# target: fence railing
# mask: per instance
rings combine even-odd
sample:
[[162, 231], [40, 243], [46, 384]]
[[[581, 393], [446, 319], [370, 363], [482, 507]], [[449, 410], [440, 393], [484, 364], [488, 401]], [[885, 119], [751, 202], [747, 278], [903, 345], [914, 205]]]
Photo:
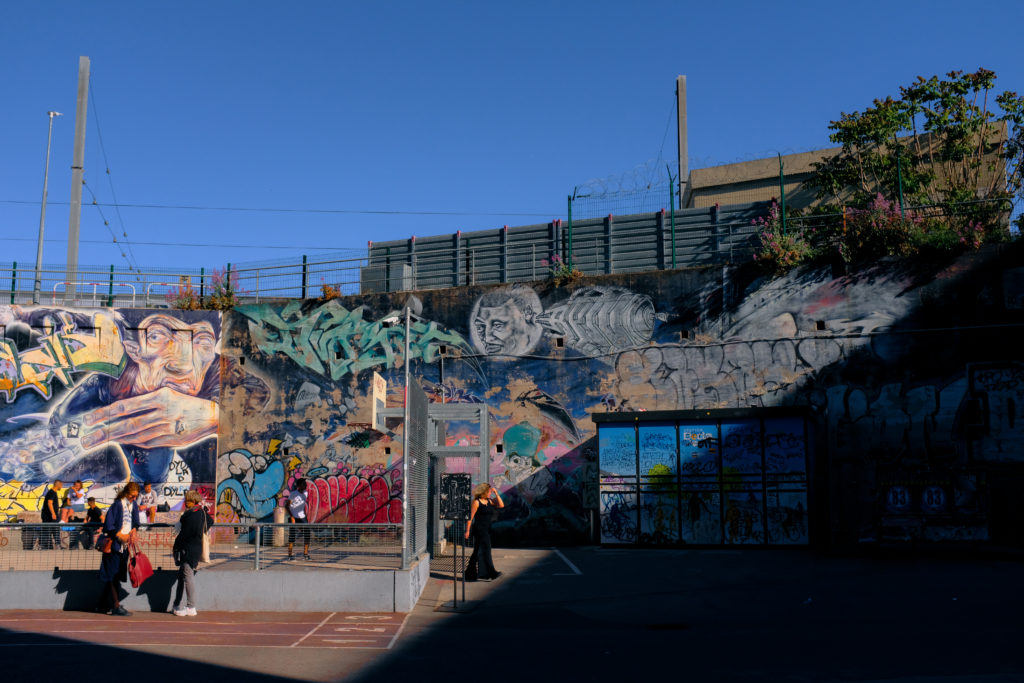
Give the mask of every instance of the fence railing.
[[[405, 537], [402, 524], [260, 524], [215, 524], [211, 531], [211, 562], [203, 567], [260, 570], [285, 568], [402, 569], [402, 548]], [[50, 523], [46, 524], [0, 523], [0, 571], [93, 570], [99, 567], [101, 554], [93, 549], [98, 528], [81, 523]], [[150, 524], [139, 528], [139, 546], [146, 554], [154, 567], [167, 571], [175, 570], [172, 549], [177, 532], [171, 524]], [[291, 538], [293, 558], [289, 558], [288, 542]], [[308, 558], [303, 555], [308, 538]]]
[[[211, 295], [216, 277], [230, 282], [240, 303], [258, 303], [263, 300], [313, 298], [323, 295], [325, 285], [342, 295], [443, 288], [463, 285], [534, 281], [547, 277], [545, 262], [556, 256], [570, 259], [587, 275], [635, 272], [708, 264], [750, 258], [755, 231], [750, 221], [768, 210], [761, 203], [631, 215], [551, 223], [384, 242], [371, 242], [365, 255], [353, 256], [352, 251], [289, 263], [227, 264], [218, 270], [165, 268], [144, 271], [104, 266], [80, 266], [71, 274], [62, 266], [47, 265], [39, 272], [41, 305], [165, 308], [175, 305], [167, 296], [182, 286], [192, 288], [200, 299]], [[0, 303], [31, 305], [36, 277], [34, 267], [13, 263], [0, 263]]]

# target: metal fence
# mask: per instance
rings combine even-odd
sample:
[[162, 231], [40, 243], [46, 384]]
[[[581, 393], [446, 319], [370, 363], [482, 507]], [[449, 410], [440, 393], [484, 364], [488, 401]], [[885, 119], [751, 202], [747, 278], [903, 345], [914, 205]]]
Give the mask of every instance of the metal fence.
[[369, 246], [369, 261], [364, 271], [361, 291], [403, 291], [539, 280], [547, 277], [552, 259], [570, 260], [585, 275], [637, 272], [732, 262], [751, 258], [756, 245], [755, 218], [767, 215], [768, 203], [758, 203], [684, 210], [673, 215], [666, 211], [576, 221], [571, 224], [558, 220], [546, 224], [374, 243]]
[[[384, 242], [371, 242], [365, 255], [352, 251], [302, 258], [301, 262], [284, 261], [253, 264], [226, 264], [220, 268], [164, 268], [142, 271], [112, 266], [79, 266], [72, 275], [62, 266], [46, 265], [40, 271], [39, 304], [48, 305], [174, 308], [173, 293], [181, 287], [190, 287], [200, 299], [212, 295], [216, 281], [229, 281], [240, 303], [258, 303], [263, 300], [316, 298], [329, 288], [343, 295], [442, 288], [464, 285], [532, 281], [548, 277], [546, 264], [554, 256], [571, 259], [584, 274], [592, 275], [657, 270], [747, 259], [752, 255], [755, 231], [751, 220], [768, 212], [765, 203], [685, 210], [593, 218], [571, 222], [556, 220], [549, 223]], [[0, 303], [32, 304], [35, 279], [35, 269], [18, 263], [0, 263]]]
[[[203, 567], [256, 570], [298, 568], [378, 569], [401, 569], [405, 533], [401, 524], [215, 524], [211, 531], [211, 562]], [[101, 555], [93, 549], [96, 530], [80, 523], [54, 523], [46, 524], [0, 524], [0, 571], [98, 570]], [[149, 558], [155, 569], [175, 570], [172, 549], [176, 531], [170, 524], [142, 525], [139, 531], [139, 547]], [[289, 559], [288, 539], [294, 540], [294, 557]], [[303, 552], [308, 533], [309, 557], [305, 558]]]

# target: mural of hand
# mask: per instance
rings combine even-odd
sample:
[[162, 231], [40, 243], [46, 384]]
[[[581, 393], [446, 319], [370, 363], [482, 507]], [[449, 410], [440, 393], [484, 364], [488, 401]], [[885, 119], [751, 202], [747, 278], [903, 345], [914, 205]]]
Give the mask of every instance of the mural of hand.
[[86, 428], [92, 428], [80, 439], [84, 448], [92, 448], [108, 443], [130, 444], [145, 448], [186, 446], [204, 437], [215, 434], [217, 429], [217, 407], [216, 402], [180, 393], [166, 386], [150, 393], [117, 401], [108, 406], [89, 411], [83, 415], [83, 422]]

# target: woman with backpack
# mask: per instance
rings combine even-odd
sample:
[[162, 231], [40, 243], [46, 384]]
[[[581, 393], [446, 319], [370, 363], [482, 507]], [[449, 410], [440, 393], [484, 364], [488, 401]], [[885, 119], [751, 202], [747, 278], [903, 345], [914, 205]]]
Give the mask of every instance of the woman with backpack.
[[[202, 496], [197, 490], [187, 490], [184, 497], [185, 510], [180, 517], [180, 531], [175, 539], [173, 546], [174, 561], [178, 566], [178, 576], [173, 611], [176, 616], [197, 616], [196, 603], [195, 574], [202, 555], [203, 537], [212, 526], [214, 520], [202, 506]], [[186, 598], [185, 606], [181, 603], [183, 592]]]

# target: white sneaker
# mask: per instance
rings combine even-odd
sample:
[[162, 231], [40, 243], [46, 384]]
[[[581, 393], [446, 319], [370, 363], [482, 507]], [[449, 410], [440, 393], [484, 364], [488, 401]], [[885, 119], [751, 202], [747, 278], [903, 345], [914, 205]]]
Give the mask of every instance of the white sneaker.
[[186, 612], [187, 616], [197, 616], [197, 612], [196, 608], [192, 607], [188, 607], [187, 609], [186, 607]]
[[183, 617], [188, 616], [188, 612], [187, 608], [181, 607], [175, 607], [173, 610], [173, 614], [176, 616]]

